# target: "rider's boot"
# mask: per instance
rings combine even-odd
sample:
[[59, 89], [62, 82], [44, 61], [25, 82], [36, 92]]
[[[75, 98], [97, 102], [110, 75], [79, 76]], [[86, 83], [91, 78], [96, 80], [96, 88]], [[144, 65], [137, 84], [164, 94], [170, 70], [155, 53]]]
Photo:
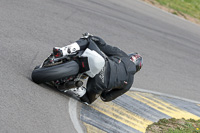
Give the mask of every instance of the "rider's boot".
[[54, 55], [56, 58], [61, 57], [67, 55], [71, 55], [76, 54], [76, 52], [80, 50], [80, 45], [79, 47], [78, 43], [75, 42], [71, 44], [64, 47], [54, 47], [53, 50]]
[[[64, 47], [54, 47], [53, 50], [54, 56], [57, 58], [67, 55], [71, 55], [76, 54], [76, 52], [80, 50], [80, 47], [77, 42], [75, 42], [71, 44]], [[91, 34], [86, 32], [86, 33], [83, 34], [83, 37], [80, 37], [86, 39], [94, 35]]]

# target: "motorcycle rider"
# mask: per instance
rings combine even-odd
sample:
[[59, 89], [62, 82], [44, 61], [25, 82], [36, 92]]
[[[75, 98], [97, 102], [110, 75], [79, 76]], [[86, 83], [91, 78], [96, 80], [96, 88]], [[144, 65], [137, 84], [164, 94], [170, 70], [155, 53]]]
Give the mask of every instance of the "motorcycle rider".
[[[131, 87], [133, 83], [134, 78], [134, 74], [140, 70], [143, 64], [143, 60], [142, 56], [137, 53], [126, 54], [125, 52], [118, 48], [109, 45], [102, 39], [100, 37], [94, 36], [88, 33], [84, 33], [82, 38], [71, 44], [61, 48], [55, 47], [58, 53], [54, 55], [61, 56], [68, 55], [84, 50], [83, 56], [88, 56], [88, 65], [89, 63], [88, 69], [83, 70], [84, 73], [89, 76], [87, 83], [86, 88], [82, 87], [70, 89], [70, 91], [77, 95], [81, 101], [87, 104], [90, 104], [96, 100], [100, 96], [103, 101], [106, 102], [113, 100], [128, 91]], [[80, 70], [86, 65], [81, 66], [80, 63]]]

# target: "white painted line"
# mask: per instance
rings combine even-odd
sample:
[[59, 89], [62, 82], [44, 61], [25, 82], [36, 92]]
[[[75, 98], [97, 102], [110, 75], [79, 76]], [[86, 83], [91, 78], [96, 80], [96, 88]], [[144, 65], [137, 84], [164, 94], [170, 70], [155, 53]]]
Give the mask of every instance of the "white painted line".
[[172, 95], [159, 92], [152, 91], [138, 88], [131, 87], [130, 91], [131, 90], [132, 91], [136, 91], [148, 93], [159, 95], [168, 97], [177, 99], [190, 102], [198, 104], [200, 104], [200, 102], [198, 101], [191, 100], [189, 99], [183, 98], [176, 96]]
[[69, 109], [69, 114], [74, 127], [78, 133], [84, 133], [82, 128], [79, 122], [79, 120], [77, 116], [77, 102], [78, 104], [77, 100], [76, 100], [72, 98], [70, 98], [69, 101], [69, 107], [68, 105]]

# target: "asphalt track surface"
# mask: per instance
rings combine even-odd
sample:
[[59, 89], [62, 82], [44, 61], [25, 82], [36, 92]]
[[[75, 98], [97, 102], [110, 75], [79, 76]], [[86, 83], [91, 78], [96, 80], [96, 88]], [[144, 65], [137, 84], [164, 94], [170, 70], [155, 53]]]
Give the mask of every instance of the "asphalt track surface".
[[102, 0], [97, 1], [89, 0], [20, 0], [16, 1], [12, 0], [0, 0], [0, 84], [0, 132], [66, 132], [75, 133], [76, 131], [70, 119], [68, 107], [69, 98], [58, 93], [43, 85], [38, 85], [32, 82], [30, 76], [33, 68], [49, 55], [53, 46], [64, 46], [78, 39], [82, 33], [87, 32], [100, 36], [109, 44], [119, 47], [126, 52], [137, 51], [144, 57], [144, 65], [141, 72], [135, 75], [135, 80], [134, 87], [165, 93], [193, 100], [200, 101], [199, 93], [200, 83], [200, 26], [181, 19], [137, 0], [110, 0], [106, 1]]

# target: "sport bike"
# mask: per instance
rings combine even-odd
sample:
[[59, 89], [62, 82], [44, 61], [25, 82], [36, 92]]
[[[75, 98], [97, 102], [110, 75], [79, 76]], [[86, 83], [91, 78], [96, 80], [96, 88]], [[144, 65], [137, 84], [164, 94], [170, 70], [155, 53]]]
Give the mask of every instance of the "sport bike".
[[87, 61], [87, 57], [82, 57], [83, 51], [80, 51], [71, 55], [61, 56], [63, 57], [60, 56], [59, 49], [54, 48], [52, 54], [40, 65], [35, 67], [35, 68], [32, 72], [32, 80], [36, 83], [38, 84], [43, 83], [51, 85], [61, 91], [65, 91], [72, 88], [79, 87], [83, 85], [83, 80], [87, 78], [87, 77], [83, 72], [82, 74], [80, 68], [83, 69], [87, 70], [88, 63]]

